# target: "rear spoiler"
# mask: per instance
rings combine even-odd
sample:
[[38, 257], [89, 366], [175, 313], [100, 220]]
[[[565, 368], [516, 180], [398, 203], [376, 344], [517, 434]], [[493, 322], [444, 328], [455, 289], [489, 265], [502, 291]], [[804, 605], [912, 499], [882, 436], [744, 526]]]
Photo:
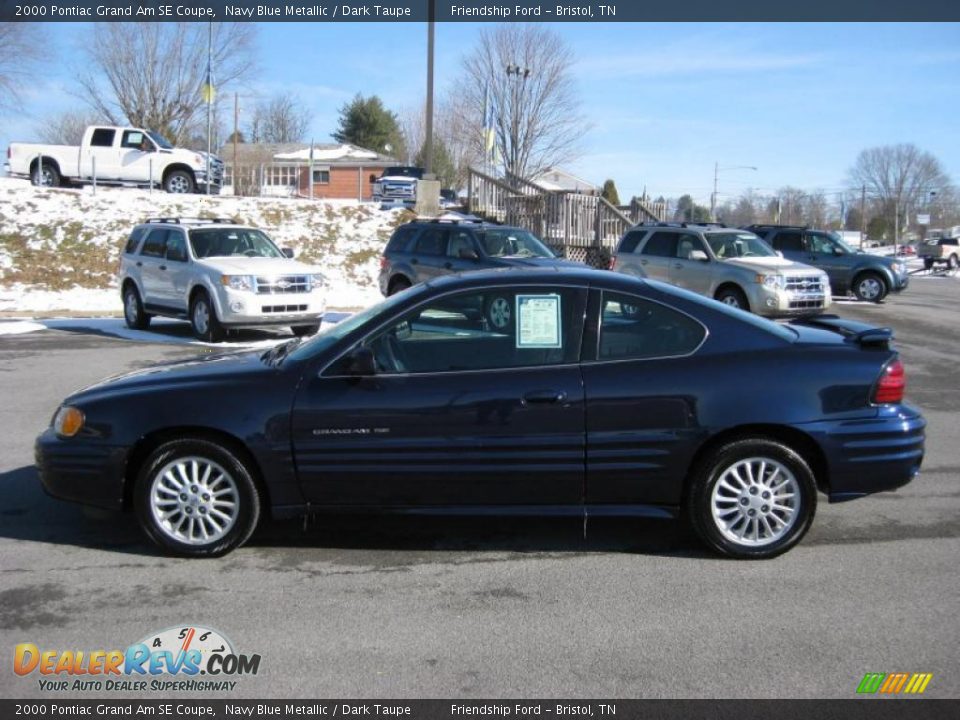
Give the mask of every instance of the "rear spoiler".
[[887, 348], [894, 337], [892, 329], [888, 327], [877, 327], [851, 320], [842, 319], [835, 315], [821, 315], [801, 318], [791, 321], [790, 325], [800, 325], [828, 330], [842, 335], [845, 341], [863, 346]]

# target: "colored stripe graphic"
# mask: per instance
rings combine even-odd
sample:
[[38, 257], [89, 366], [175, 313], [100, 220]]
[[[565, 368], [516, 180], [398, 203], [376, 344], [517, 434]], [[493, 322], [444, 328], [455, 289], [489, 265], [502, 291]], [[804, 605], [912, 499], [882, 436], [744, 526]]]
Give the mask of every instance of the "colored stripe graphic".
[[876, 693], [880, 686], [886, 676], [886, 673], [866, 673], [856, 691], [857, 693], [870, 694]]
[[933, 673], [866, 673], [855, 691], [860, 694], [872, 694], [876, 693], [889, 694], [923, 694], [933, 677]]

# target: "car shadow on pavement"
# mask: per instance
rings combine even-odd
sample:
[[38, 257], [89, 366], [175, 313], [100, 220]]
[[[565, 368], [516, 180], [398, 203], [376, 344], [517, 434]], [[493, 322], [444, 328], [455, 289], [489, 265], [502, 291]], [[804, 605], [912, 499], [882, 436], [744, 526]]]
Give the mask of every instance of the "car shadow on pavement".
[[[307, 548], [319, 549], [454, 552], [505, 552], [575, 554], [586, 553], [620, 553], [695, 558], [711, 557], [681, 522], [635, 518], [591, 518], [585, 539], [583, 518], [457, 517], [356, 514], [321, 515], [297, 520], [265, 520], [246, 545], [261, 550]], [[143, 535], [133, 514], [92, 509], [51, 498], [42, 490], [35, 466], [25, 466], [0, 474], [0, 538], [69, 546], [154, 557], [162, 554]]]

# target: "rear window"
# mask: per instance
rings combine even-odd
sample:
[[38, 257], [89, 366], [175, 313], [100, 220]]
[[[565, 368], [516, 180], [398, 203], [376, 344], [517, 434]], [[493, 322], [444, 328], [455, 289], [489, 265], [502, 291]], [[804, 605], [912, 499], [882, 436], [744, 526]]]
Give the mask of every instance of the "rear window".
[[641, 250], [641, 254], [662, 257], [676, 257], [678, 234], [671, 232], [656, 232], [647, 241]]
[[98, 128], [93, 131], [90, 143], [91, 146], [106, 147], [112, 147], [115, 135], [115, 130], [106, 128]]
[[389, 253], [404, 252], [408, 252], [409, 248], [410, 242], [415, 235], [417, 230], [415, 227], [401, 227], [395, 231], [388, 244], [385, 251]]
[[446, 253], [447, 238], [447, 232], [445, 229], [429, 228], [422, 232], [416, 242], [415, 252], [420, 255], [432, 256], [443, 255]]
[[124, 254], [133, 254], [136, 250], [137, 246], [147, 231], [147, 228], [141, 226], [135, 228], [131, 233], [124, 250]]
[[646, 231], [631, 231], [624, 236], [617, 251], [619, 253], [633, 253], [639, 243], [646, 234]]
[[165, 252], [166, 237], [169, 231], [166, 229], [155, 229], [150, 232], [145, 241], [140, 254], [149, 257], [163, 257]]

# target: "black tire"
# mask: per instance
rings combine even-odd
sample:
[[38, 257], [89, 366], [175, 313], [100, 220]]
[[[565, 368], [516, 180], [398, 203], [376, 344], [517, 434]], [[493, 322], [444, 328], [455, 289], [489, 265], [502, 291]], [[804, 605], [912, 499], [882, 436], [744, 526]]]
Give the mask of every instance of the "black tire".
[[167, 193], [176, 194], [189, 194], [195, 192], [196, 188], [192, 175], [188, 172], [184, 170], [174, 170], [167, 174], [163, 182], [164, 189]]
[[[799, 542], [811, 525], [815, 514], [817, 498], [815, 478], [806, 461], [796, 452], [779, 441], [758, 437], [732, 441], [711, 452], [692, 469], [686, 509], [693, 528], [704, 543], [717, 552], [737, 559], [765, 559], [781, 554]], [[740, 487], [729, 473], [734, 470], [746, 479]], [[782, 507], [776, 504], [777, 492], [783, 492], [779, 501], [793, 507]], [[751, 540], [752, 528], [756, 528], [757, 540]], [[746, 463], [752, 468], [750, 476], [746, 474]], [[764, 475], [757, 482], [756, 473]], [[736, 538], [739, 531], [746, 537]], [[765, 522], [770, 532], [760, 525]], [[786, 490], [793, 491], [787, 498]], [[785, 480], [785, 486], [777, 486]]]
[[745, 294], [739, 288], [731, 287], [724, 287], [717, 292], [715, 299], [724, 304], [750, 312], [750, 306]]
[[123, 292], [124, 316], [126, 324], [129, 328], [139, 330], [147, 329], [150, 324], [152, 316], [144, 312], [143, 305], [138, 291], [134, 285], [128, 283]]
[[47, 160], [43, 160], [31, 171], [31, 183], [36, 186], [51, 187], [57, 187], [61, 185], [62, 179], [57, 167], [52, 161]]
[[924, 269], [928, 271], [932, 269], [934, 265], [934, 263], [933, 259], [929, 258], [924, 258]]
[[305, 325], [291, 326], [291, 330], [296, 337], [303, 337], [310, 336], [316, 334], [320, 328], [320, 324], [313, 324], [309, 325]]
[[866, 302], [872, 302], [877, 303], [881, 302], [888, 293], [888, 289], [885, 281], [878, 273], [870, 271], [865, 271], [857, 275], [854, 279], [852, 286], [853, 293], [858, 300]]
[[388, 287], [388, 297], [403, 291], [411, 287], [411, 283], [404, 277], [400, 276], [391, 280]]
[[955, 254], [951, 254], [947, 260], [947, 266], [948, 270], [955, 270], [960, 262], [958, 262], [958, 256]]
[[219, 343], [225, 339], [226, 333], [216, 314], [216, 310], [205, 290], [201, 290], [194, 295], [190, 307], [190, 319], [194, 334], [201, 341], [212, 343]]
[[[179, 439], [164, 443], [151, 454], [139, 471], [134, 490], [135, 510], [141, 526], [149, 538], [167, 553], [188, 557], [213, 557], [225, 554], [246, 542], [256, 527], [261, 513], [261, 501], [250, 469], [236, 453], [215, 442], [197, 439]], [[202, 526], [210, 540], [205, 542], [198, 526]], [[213, 523], [221, 523], [221, 535], [215, 531]], [[184, 474], [178, 473], [177, 462], [186, 469]], [[233, 516], [231, 520], [222, 519], [224, 512]], [[190, 471], [196, 461], [196, 476]], [[212, 471], [204, 476], [204, 465]], [[187, 527], [194, 542], [185, 535]], [[227, 502], [236, 503], [232, 512]], [[175, 487], [177, 482], [183, 482], [182, 488]]]

